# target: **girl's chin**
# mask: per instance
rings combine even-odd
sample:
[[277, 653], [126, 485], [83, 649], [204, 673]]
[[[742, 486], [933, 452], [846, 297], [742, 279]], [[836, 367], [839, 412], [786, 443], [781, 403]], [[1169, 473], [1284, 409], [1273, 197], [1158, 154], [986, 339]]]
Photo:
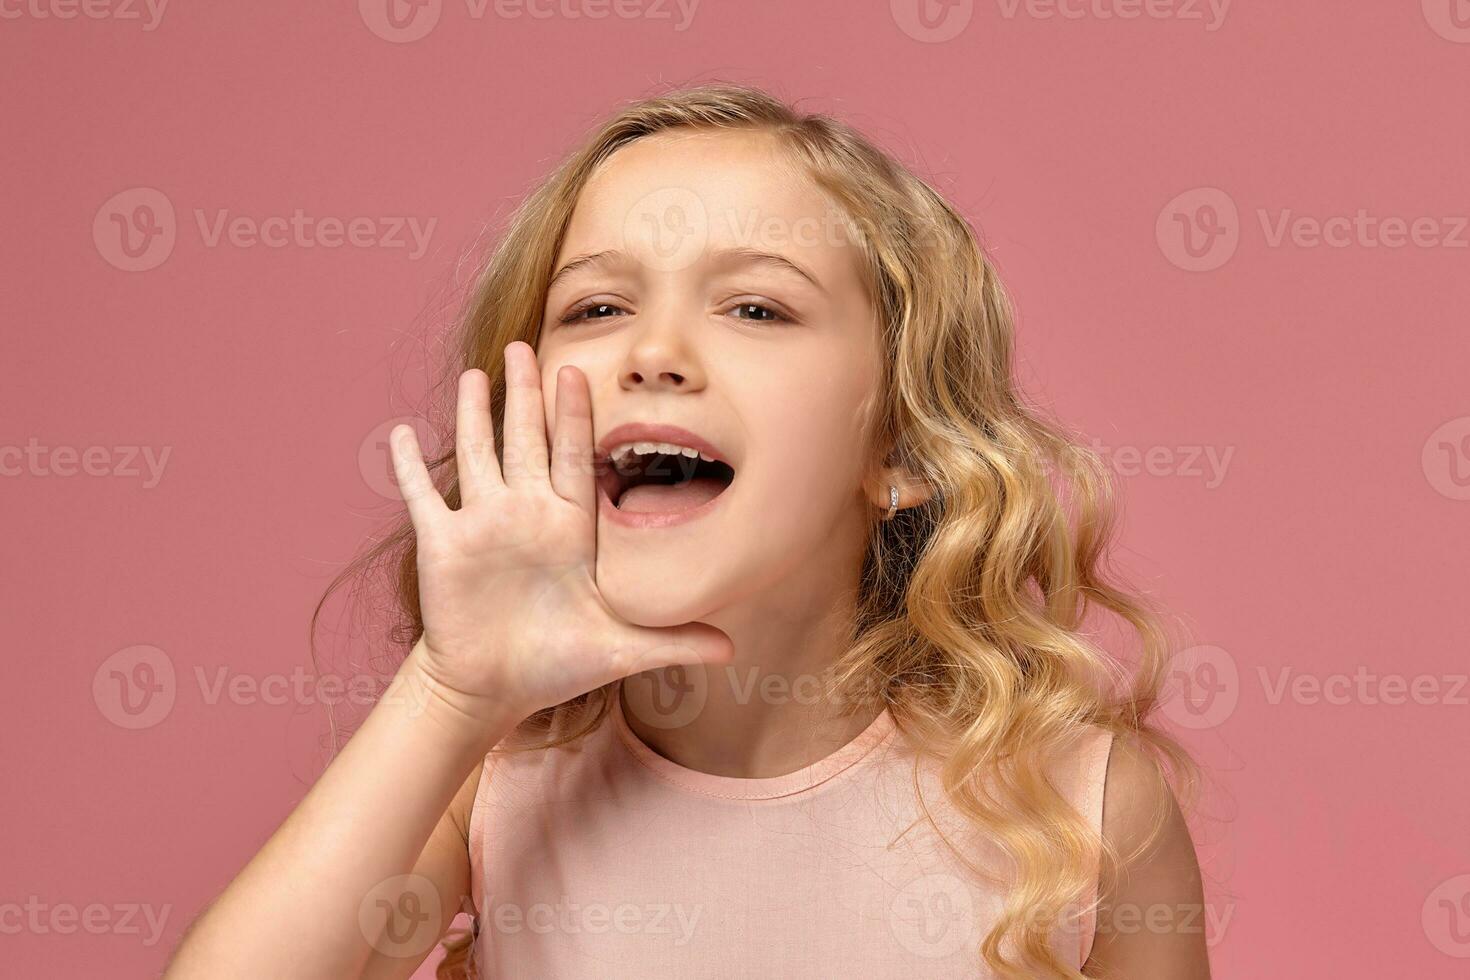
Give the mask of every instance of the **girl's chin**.
[[646, 577], [631, 569], [605, 572], [599, 567], [598, 590], [615, 615], [634, 625], [652, 628], [676, 626], [702, 619], [718, 606], [708, 594], [694, 594], [689, 591], [689, 579], [664, 579], [670, 569], [664, 568], [661, 575], [652, 568]]

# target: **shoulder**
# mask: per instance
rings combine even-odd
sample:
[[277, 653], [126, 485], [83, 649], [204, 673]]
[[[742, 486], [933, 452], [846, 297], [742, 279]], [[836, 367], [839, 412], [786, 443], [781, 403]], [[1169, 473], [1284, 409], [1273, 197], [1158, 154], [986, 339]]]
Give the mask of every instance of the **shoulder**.
[[1103, 794], [1102, 833], [1105, 841], [1121, 859], [1146, 860], [1150, 854], [1187, 845], [1191, 859], [1194, 854], [1186, 823], [1173, 791], [1153, 757], [1134, 738], [1111, 737], [1111, 749], [1107, 755], [1105, 783]]
[[1187, 823], [1171, 787], [1152, 755], [1132, 738], [1115, 737], [1107, 763], [1101, 831], [1105, 845], [1116, 860], [1105, 863], [1100, 879], [1095, 939], [1087, 965], [1089, 976], [1168, 975], [1193, 980], [1209, 977], [1203, 921], [1205, 912], [1200, 868]]

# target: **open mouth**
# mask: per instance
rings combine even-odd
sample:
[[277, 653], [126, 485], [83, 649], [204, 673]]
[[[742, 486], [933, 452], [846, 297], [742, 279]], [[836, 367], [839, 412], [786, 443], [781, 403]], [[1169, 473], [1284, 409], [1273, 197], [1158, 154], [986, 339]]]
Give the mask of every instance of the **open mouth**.
[[733, 483], [734, 469], [723, 461], [705, 458], [702, 454], [689, 455], [690, 450], [676, 451], [673, 446], [655, 447], [644, 444], [640, 446], [626, 446], [616, 450], [604, 460], [607, 465], [600, 470], [599, 485], [617, 510], [627, 513], [656, 514], [674, 514], [700, 507], [722, 494]]

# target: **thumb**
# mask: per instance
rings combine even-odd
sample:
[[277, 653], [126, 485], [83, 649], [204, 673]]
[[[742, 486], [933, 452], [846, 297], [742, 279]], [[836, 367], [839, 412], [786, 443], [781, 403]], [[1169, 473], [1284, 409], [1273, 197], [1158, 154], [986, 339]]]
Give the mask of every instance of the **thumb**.
[[631, 626], [623, 640], [624, 648], [628, 653], [629, 674], [681, 664], [708, 664], [721, 665], [730, 663], [734, 656], [733, 642], [722, 630], [705, 623], [691, 622], [679, 626], [658, 628]]

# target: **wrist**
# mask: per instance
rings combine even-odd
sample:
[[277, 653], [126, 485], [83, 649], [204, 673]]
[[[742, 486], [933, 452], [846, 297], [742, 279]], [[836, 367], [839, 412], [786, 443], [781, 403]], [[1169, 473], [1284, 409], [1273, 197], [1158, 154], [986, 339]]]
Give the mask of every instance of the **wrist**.
[[429, 721], [463, 746], [487, 752], [529, 714], [504, 700], [464, 692], [445, 682], [439, 674], [421, 636], [411, 649], [384, 695], [384, 699], [392, 698], [414, 716]]

